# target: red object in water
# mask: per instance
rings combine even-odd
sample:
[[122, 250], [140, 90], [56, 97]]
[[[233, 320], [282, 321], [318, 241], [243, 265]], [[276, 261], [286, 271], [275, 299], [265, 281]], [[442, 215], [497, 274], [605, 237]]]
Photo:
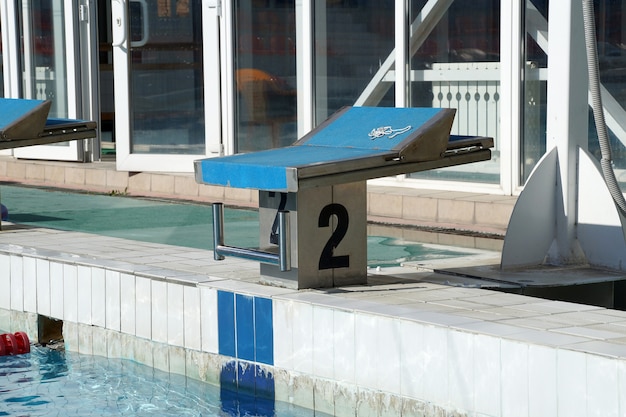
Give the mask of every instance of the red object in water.
[[12, 334], [2, 334], [4, 335], [0, 335], [4, 340], [6, 348], [6, 354], [9, 355], [17, 354], [17, 342], [15, 336]]
[[31, 352], [30, 351], [30, 342], [28, 337], [26, 333], [21, 331], [14, 334], [16, 339], [18, 348], [19, 354], [23, 354]]
[[0, 356], [13, 355], [24, 354], [30, 352], [30, 343], [27, 334], [23, 332], [17, 332], [14, 334], [0, 334]]

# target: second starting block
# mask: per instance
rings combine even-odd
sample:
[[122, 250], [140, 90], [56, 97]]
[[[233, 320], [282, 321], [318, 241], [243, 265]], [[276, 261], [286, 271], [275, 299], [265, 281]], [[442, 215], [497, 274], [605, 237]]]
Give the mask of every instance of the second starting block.
[[93, 138], [97, 135], [97, 122], [83, 120], [55, 118], [48, 118], [49, 113], [52, 103], [48, 100], [0, 98], [0, 150], [17, 148], [29, 146], [50, 144], [74, 140]]
[[365, 283], [367, 279], [367, 211], [366, 180], [375, 178], [428, 170], [490, 159], [494, 139], [484, 137], [450, 136], [455, 109], [346, 107], [336, 113], [318, 127], [289, 147], [194, 161], [197, 183], [259, 190], [259, 209], [260, 239], [258, 248], [240, 248], [224, 244], [222, 203], [213, 204], [214, 257], [219, 260], [232, 255], [261, 262], [261, 277], [264, 282], [298, 289], [330, 287]]

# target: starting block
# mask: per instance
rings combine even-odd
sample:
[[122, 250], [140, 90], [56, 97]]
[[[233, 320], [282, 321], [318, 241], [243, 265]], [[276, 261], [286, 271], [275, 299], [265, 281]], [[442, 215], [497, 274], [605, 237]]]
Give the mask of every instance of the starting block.
[[41, 145], [97, 137], [97, 124], [91, 121], [55, 118], [47, 118], [51, 107], [51, 101], [47, 100], [13, 99], [9, 98], [0, 98], [0, 149], [10, 149], [35, 145]]
[[37, 100], [0, 98], [0, 149], [9, 149], [27, 146], [48, 144], [73, 140], [84, 139], [96, 137], [96, 123], [92, 121], [77, 120], [71, 119], [47, 118], [52, 103], [48, 100]]
[[428, 170], [490, 159], [494, 139], [483, 137], [449, 136], [455, 115], [455, 109], [346, 107], [336, 113], [318, 127], [290, 146], [258, 152], [197, 160], [194, 165], [196, 181], [202, 184], [259, 190], [259, 217], [260, 239], [258, 248], [242, 248], [226, 245], [224, 241], [222, 204], [213, 203], [214, 258], [220, 260], [229, 255], [260, 261], [261, 279], [266, 283], [300, 289], [330, 287], [365, 283], [367, 278], [367, 221], [366, 180], [376, 178]]

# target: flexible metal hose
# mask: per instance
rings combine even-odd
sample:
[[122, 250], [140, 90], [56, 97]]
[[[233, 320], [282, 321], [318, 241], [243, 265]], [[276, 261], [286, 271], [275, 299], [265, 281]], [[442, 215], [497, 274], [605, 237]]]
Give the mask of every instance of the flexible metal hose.
[[616, 179], [612, 164], [612, 153], [606, 124], [604, 116], [601, 94], [596, 34], [595, 18], [594, 11], [593, 0], [582, 0], [585, 38], [587, 56], [589, 80], [589, 85], [592, 102], [592, 107], [601, 154], [601, 158], [600, 162], [603, 176], [613, 199], [623, 215], [626, 216], [626, 202]]

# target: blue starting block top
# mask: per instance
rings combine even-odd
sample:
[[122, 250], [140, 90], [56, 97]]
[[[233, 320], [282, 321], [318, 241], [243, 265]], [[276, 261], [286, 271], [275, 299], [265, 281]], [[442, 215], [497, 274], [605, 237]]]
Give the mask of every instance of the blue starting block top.
[[0, 98], [0, 149], [5, 149], [36, 145], [47, 144], [72, 140], [96, 137], [96, 122], [71, 119], [48, 118], [51, 102], [46, 100]]
[[[443, 161], [449, 148], [459, 149], [471, 143], [474, 151], [483, 150], [479, 160], [489, 159], [493, 140], [489, 138], [460, 138], [450, 142], [450, 132], [455, 113], [454, 109], [422, 108], [396, 108], [346, 107], [291, 146], [246, 154], [204, 159], [195, 161], [196, 182], [205, 184], [272, 191], [293, 192], [304, 186], [329, 185], [355, 181], [451, 165], [450, 160]], [[426, 164], [422, 169], [415, 165]], [[433, 165], [431, 161], [440, 161]]]

